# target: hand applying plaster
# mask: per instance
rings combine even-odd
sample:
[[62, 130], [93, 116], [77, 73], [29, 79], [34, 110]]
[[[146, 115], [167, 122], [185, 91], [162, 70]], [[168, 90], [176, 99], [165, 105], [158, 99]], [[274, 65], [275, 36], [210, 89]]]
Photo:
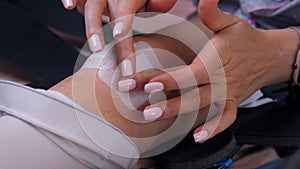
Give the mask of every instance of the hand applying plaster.
[[[94, 52], [98, 52], [102, 51], [105, 45], [104, 42], [104, 34], [102, 28], [102, 21], [100, 18], [104, 15], [109, 16], [112, 22], [113, 31], [113, 35], [116, 40], [119, 41], [116, 45], [116, 49], [118, 54], [118, 63], [121, 64], [123, 78], [127, 79], [135, 73], [136, 69], [133, 43], [133, 39], [131, 35], [131, 31], [134, 17], [136, 12], [167, 12], [173, 7], [177, 0], [167, 0], [169, 1], [161, 0], [117, 0], [113, 1], [105, 0], [98, 1], [90, 0], [62, 0], [63, 5], [66, 9], [71, 10], [77, 6], [78, 11], [85, 15], [86, 31], [87, 36], [90, 49]], [[120, 81], [120, 87], [122, 92], [128, 91], [135, 88], [135, 83], [132, 79], [128, 80]], [[128, 38], [121, 39], [125, 37]]]
[[[165, 88], [161, 88], [165, 92], [179, 90], [183, 88], [191, 90], [177, 97], [169, 99], [165, 105], [165, 101], [153, 104], [145, 108], [144, 112], [149, 112], [149, 108], [153, 108], [153, 114], [159, 108], [164, 107], [164, 111], [159, 120], [170, 118], [185, 113], [193, 112], [216, 103], [218, 115], [208, 121], [194, 131], [194, 136], [195, 142], [202, 142], [220, 133], [233, 124], [237, 116], [237, 106], [259, 89], [265, 86], [281, 82], [287, 82], [291, 81], [293, 66], [299, 47], [299, 39], [295, 30], [290, 29], [268, 30], [262, 30], [251, 27], [250, 25], [236, 17], [217, 8], [218, 4], [218, 0], [201, 0], [199, 6], [199, 15], [205, 25], [214, 32], [214, 35], [201, 51], [191, 64], [183, 68], [173, 71], [169, 71], [163, 74], [154, 76], [146, 80], [141, 80], [145, 84], [137, 84], [145, 86], [145, 91], [151, 92], [150, 84], [161, 82]], [[182, 100], [190, 102], [187, 106], [181, 104]], [[190, 83], [193, 78], [197, 80], [197, 85]], [[184, 83], [185, 87], [179, 88], [178, 82]], [[186, 72], [192, 72], [192, 76], [188, 76]], [[212, 93], [212, 88], [215, 88], [217, 92]], [[199, 103], [194, 100], [199, 97]]]

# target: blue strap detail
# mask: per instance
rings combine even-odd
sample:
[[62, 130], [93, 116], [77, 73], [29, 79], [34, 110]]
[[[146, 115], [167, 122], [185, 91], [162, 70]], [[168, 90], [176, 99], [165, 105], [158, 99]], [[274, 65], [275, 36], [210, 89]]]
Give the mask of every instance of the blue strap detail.
[[226, 161], [218, 163], [218, 166], [223, 167], [229, 167], [232, 163], [232, 158], [230, 158]]

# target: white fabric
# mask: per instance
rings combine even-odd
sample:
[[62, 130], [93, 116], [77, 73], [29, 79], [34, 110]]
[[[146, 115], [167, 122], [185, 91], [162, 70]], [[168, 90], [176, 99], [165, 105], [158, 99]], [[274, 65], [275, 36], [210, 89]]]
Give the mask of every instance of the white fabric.
[[247, 99], [239, 105], [239, 108], [253, 108], [261, 106], [267, 104], [277, 101], [271, 98], [263, 98], [264, 95], [261, 90], [258, 90]]
[[5, 115], [0, 118], [0, 168], [7, 169], [73, 169], [88, 169], [88, 167], [84, 165], [64, 151], [60, 148], [54, 143], [37, 128], [19, 119], [9, 115]]
[[[72, 104], [66, 103], [67, 98], [57, 95], [55, 92], [37, 91], [30, 88], [13, 83], [4, 81], [0, 81], [0, 91], [1, 95], [0, 100], [0, 110], [8, 113], [9, 115], [14, 116], [32, 125], [47, 137], [64, 151], [81, 163], [81, 165], [90, 168], [116, 169], [123, 168], [131, 168], [136, 164], [139, 153], [137, 148], [132, 141], [127, 138], [122, 132], [110, 124], [94, 116], [78, 107], [74, 108]], [[96, 132], [89, 132], [89, 135], [86, 132], [82, 127], [81, 122], [89, 123], [85, 126], [92, 126]], [[34, 149], [35, 145], [35, 141], [28, 141], [27, 149]], [[90, 134], [101, 134], [101, 138], [93, 135], [93, 140], [89, 138]], [[35, 168], [35, 160], [31, 159], [34, 161], [28, 162], [33, 166], [30, 168]], [[14, 151], [23, 153], [21, 146]], [[17, 144], [23, 145], [22, 136]], [[14, 150], [14, 145], [7, 145], [12, 150]], [[23, 156], [24, 159], [13, 159], [16, 161], [27, 159], [27, 157]], [[27, 138], [30, 140], [34, 140], [35, 136]], [[39, 155], [47, 154], [47, 151]], [[80, 116], [81, 121], [78, 120], [78, 116]], [[52, 96], [56, 94], [56, 99]], [[97, 140], [94, 138], [100, 138]]]
[[[99, 69], [98, 73], [98, 77], [115, 92], [129, 109], [135, 110], [147, 101], [149, 97], [149, 95], [143, 91], [133, 91], [129, 93], [127, 92], [119, 92], [117, 85], [117, 81], [121, 78], [120, 70], [117, 64], [117, 56], [116, 51], [113, 47], [114, 43], [112, 43], [108, 45], [107, 44], [104, 50], [100, 53], [95, 53], [89, 57], [85, 63], [82, 68], [92, 68]], [[151, 69], [163, 69], [163, 68], [158, 59], [154, 51], [148, 43], [141, 41], [134, 44], [136, 59], [136, 72], [140, 72]]]

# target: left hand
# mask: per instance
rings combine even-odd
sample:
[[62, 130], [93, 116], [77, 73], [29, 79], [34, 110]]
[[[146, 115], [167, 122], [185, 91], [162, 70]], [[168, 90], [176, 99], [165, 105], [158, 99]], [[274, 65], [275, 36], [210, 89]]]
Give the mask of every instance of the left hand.
[[104, 40], [104, 33], [102, 27], [102, 16], [104, 15], [109, 17], [112, 25], [113, 25], [113, 35], [119, 42], [115, 45], [118, 55], [118, 61], [122, 67], [122, 74], [124, 77], [131, 76], [135, 71], [135, 60], [133, 42], [133, 38], [131, 34], [135, 13], [142, 12], [167, 12], [173, 7], [177, 0], [62, 0], [64, 7], [69, 10], [73, 9], [77, 6], [78, 11], [85, 16], [85, 21], [86, 35], [89, 43], [90, 49], [94, 52], [98, 52], [102, 51], [105, 45]]
[[[195, 141], [200, 142], [209, 139], [229, 127], [236, 119], [238, 105], [256, 91], [262, 87], [279, 82], [285, 82], [290, 81], [293, 69], [292, 68], [298, 48], [299, 41], [295, 31], [291, 29], [273, 30], [268, 31], [256, 29], [252, 27], [243, 21], [232, 15], [221, 11], [217, 8], [218, 0], [201, 0], [199, 6], [199, 15], [205, 25], [216, 34], [214, 35], [191, 64], [181, 69], [161, 74], [157, 76], [149, 76], [141, 77], [137, 75], [136, 78], [140, 86], [145, 86], [145, 91], [148, 92], [161, 90], [166, 91], [176, 90], [184, 88], [195, 87], [190, 85], [191, 79], [196, 79], [198, 86], [179, 97], [172, 98], [166, 102], [159, 102], [147, 107], [144, 111], [144, 116], [162, 119], [168, 118], [176, 116], [180, 113], [186, 113], [201, 109], [213, 103], [219, 104], [219, 114], [204, 125], [197, 128], [194, 132]], [[188, 105], [181, 105], [181, 99], [191, 103]], [[187, 75], [187, 71], [192, 72], [193, 77]], [[212, 95], [212, 88], [216, 89], [214, 95]], [[200, 95], [199, 102], [194, 103]], [[183, 84], [183, 86], [178, 87], [178, 84]], [[219, 94], [223, 92], [225, 96]]]

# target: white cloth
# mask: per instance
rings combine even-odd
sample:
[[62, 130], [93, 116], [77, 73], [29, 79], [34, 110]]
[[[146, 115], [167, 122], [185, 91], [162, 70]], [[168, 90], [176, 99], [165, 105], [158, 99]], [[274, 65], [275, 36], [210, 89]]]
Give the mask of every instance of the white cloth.
[[263, 97], [264, 95], [261, 90], [258, 90], [247, 99], [240, 104], [239, 107], [240, 108], [253, 108], [261, 106], [267, 104], [275, 102], [276, 100], [271, 98]]
[[0, 118], [0, 168], [7, 169], [88, 169], [88, 167], [84, 165], [70, 155], [54, 143], [37, 128], [32, 126], [24, 121], [9, 115], [5, 115]]
[[[134, 143], [115, 127], [103, 120], [94, 116], [78, 107], [74, 107], [67, 98], [54, 92], [48, 92], [39, 90], [35, 90], [21, 85], [4, 81], [0, 81], [0, 111], [5, 111], [8, 115], [1, 116], [1, 124], [4, 120], [9, 122], [4, 124], [6, 129], [11, 128], [15, 128], [14, 125], [24, 128], [22, 135], [18, 131], [7, 138], [19, 137], [15, 142], [10, 142], [4, 137], [8, 134], [1, 127], [0, 134], [1, 145], [0, 153], [10, 151], [19, 154], [25, 153], [26, 156], [21, 155], [14, 158], [11, 156], [10, 160], [5, 161], [0, 158], [1, 169], [4, 166], [10, 166], [5, 168], [11, 168], [12, 162], [23, 164], [29, 168], [41, 168], [35, 165], [39, 164], [38, 159], [26, 158], [32, 154], [26, 150], [36, 150], [37, 146], [40, 151], [32, 156], [40, 155], [42, 159], [48, 152], [47, 147], [51, 147], [55, 146], [60, 148], [65, 154], [60, 154], [63, 156], [71, 163], [76, 163], [66, 165], [66, 167], [73, 165], [75, 169], [80, 168], [100, 168], [106, 169], [133, 168], [137, 161], [139, 156], [138, 150]], [[63, 164], [59, 162], [48, 167], [51, 168], [66, 168], [64, 167], [50, 167], [54, 165]], [[45, 144], [45, 149], [40, 148], [39, 145]], [[96, 130], [93, 132], [89, 131], [87, 135], [87, 130]], [[3, 147], [3, 140], [7, 140]], [[84, 128], [80, 123], [85, 123]], [[67, 153], [70, 157], [65, 157]], [[61, 158], [58, 154], [56, 158]], [[13, 116], [17, 119], [12, 120]], [[91, 140], [91, 133], [93, 135]], [[54, 147], [52, 150], [55, 151]]]

